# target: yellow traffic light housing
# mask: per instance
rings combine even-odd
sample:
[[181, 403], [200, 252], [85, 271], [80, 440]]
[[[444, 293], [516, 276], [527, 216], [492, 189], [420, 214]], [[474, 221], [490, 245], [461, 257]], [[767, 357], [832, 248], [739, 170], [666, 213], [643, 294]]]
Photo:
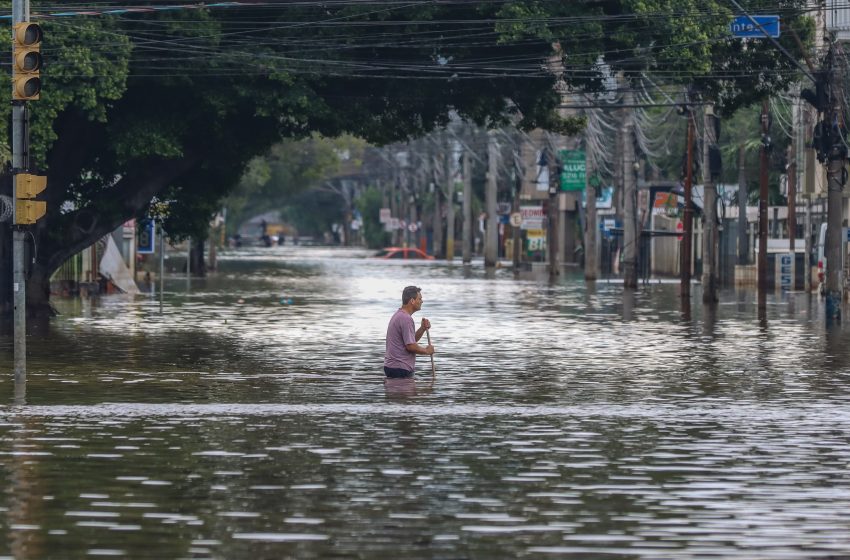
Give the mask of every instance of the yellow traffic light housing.
[[23, 173], [15, 174], [15, 218], [14, 222], [16, 225], [33, 224], [46, 213], [46, 201], [33, 200], [38, 194], [45, 190], [47, 183], [47, 177]]
[[42, 29], [38, 24], [29, 22], [22, 22], [13, 25], [12, 94], [12, 100], [38, 100], [41, 89], [40, 72], [43, 62], [39, 47], [43, 37]]
[[33, 224], [46, 213], [46, 202], [35, 200], [17, 200], [15, 208], [15, 225], [22, 225]]

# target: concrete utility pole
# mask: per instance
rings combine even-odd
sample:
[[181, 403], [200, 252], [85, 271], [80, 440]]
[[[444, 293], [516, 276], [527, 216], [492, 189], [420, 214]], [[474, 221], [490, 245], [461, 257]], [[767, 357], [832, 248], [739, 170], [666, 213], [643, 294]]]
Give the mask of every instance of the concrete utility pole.
[[[796, 154], [793, 135], [800, 134], [795, 128], [792, 132], [792, 143], [788, 146], [787, 187], [787, 231], [789, 239], [789, 250], [794, 256], [797, 225], [796, 216], [797, 175]], [[796, 262], [796, 257], [792, 257]]]
[[417, 196], [418, 193], [424, 192], [424, 189], [420, 189], [421, 183], [427, 181], [427, 175], [421, 175], [414, 173], [411, 168], [408, 173], [408, 192], [405, 196], [408, 201], [408, 218], [407, 227], [405, 228], [407, 241], [405, 246], [410, 247], [417, 246], [418, 233], [411, 230], [418, 225], [419, 218], [419, 212]]
[[498, 256], [498, 229], [497, 206], [497, 169], [498, 147], [496, 142], [495, 131], [488, 131], [488, 163], [487, 182], [485, 194], [486, 216], [486, 228], [484, 250], [485, 267], [495, 267]]
[[805, 251], [804, 262], [804, 288], [806, 292], [810, 292], [812, 288], [811, 268], [809, 258], [813, 251], [811, 218], [812, 210], [812, 197], [815, 187], [809, 175], [809, 166], [815, 166], [813, 155], [806, 145], [807, 139], [811, 137], [811, 124], [813, 120], [810, 107], [800, 103], [798, 107], [799, 133], [796, 138], [796, 153], [798, 176], [805, 203], [804, 226]]
[[686, 109], [687, 123], [686, 170], [684, 190], [683, 234], [681, 247], [680, 296], [689, 302], [692, 270], [693, 216], [693, 198], [692, 194], [693, 178], [693, 152], [695, 131], [694, 112], [689, 105]]
[[[432, 241], [433, 247], [433, 256], [438, 259], [444, 258], [443, 247], [443, 220], [442, 216], [443, 196], [443, 189], [441, 185], [441, 174], [438, 168], [438, 161], [441, 159], [438, 154], [434, 153], [434, 156], [428, 158], [432, 163], [432, 173], [434, 201], [433, 208], [433, 217], [432, 221], [433, 233]], [[445, 166], [439, 165], [440, 168]]]
[[738, 219], [738, 265], [747, 265], [749, 261], [749, 247], [748, 224], [747, 210], [748, 194], [746, 171], [746, 148], [744, 144], [740, 144], [738, 152], [738, 210], [739, 214]]
[[829, 66], [826, 70], [829, 76], [828, 84], [830, 89], [830, 106], [826, 108], [826, 115], [821, 127], [828, 127], [824, 134], [828, 135], [827, 170], [827, 198], [826, 267], [826, 314], [828, 320], [841, 320], [841, 305], [843, 301], [843, 266], [841, 230], [842, 226], [842, 193], [844, 181], [844, 174], [847, 151], [844, 141], [844, 126], [842, 106], [843, 102], [842, 76], [838, 74], [838, 67], [835, 63], [836, 53], [832, 52], [827, 58]]
[[462, 261], [465, 265], [471, 263], [472, 253], [472, 218], [471, 213], [472, 199], [471, 176], [471, 154], [469, 148], [465, 148], [463, 155], [463, 192], [462, 211], [463, 215], [462, 228]]
[[[14, 376], [16, 400], [24, 399], [26, 376], [26, 287], [25, 242], [26, 231], [24, 224], [33, 222], [19, 219], [19, 214], [26, 209], [27, 201], [22, 200], [24, 188], [22, 173], [27, 173], [29, 164], [29, 150], [27, 98], [37, 99], [40, 88], [40, 82], [36, 74], [33, 80], [29, 80], [26, 75], [19, 76], [20, 71], [25, 70], [17, 56], [26, 57], [23, 65], [38, 71], [41, 65], [38, 51], [19, 54], [16, 50], [19, 45], [37, 45], [41, 40], [41, 31], [36, 27], [38, 38], [26, 36], [22, 42], [18, 34], [17, 24], [29, 22], [29, 0], [12, 0], [13, 43], [12, 70], [13, 77], [12, 110], [12, 140], [13, 206], [12, 246], [13, 262], [12, 280], [13, 292], [13, 334]], [[35, 86], [35, 91], [28, 90], [27, 84]], [[19, 91], [18, 78], [22, 84]]]
[[758, 314], [763, 315], [766, 309], [767, 275], [767, 250], [768, 218], [767, 214], [768, 206], [768, 155], [770, 147], [769, 132], [769, 115], [768, 100], [764, 100], [761, 114], [762, 132], [762, 145], [760, 151], [759, 214], [758, 242], [759, 252], [757, 264], [758, 300]]
[[560, 190], [560, 168], [555, 147], [551, 137], [547, 135], [547, 163], [549, 174], [549, 179], [547, 217], [547, 235], [546, 239], [548, 252], [549, 268], [549, 277], [553, 278], [560, 275], [560, 255], [559, 250], [560, 212], [558, 206], [558, 194]]
[[704, 114], [703, 176], [704, 201], [703, 256], [702, 265], [703, 303], [714, 303], [718, 301], [717, 268], [717, 194], [714, 179], [715, 170], [711, 167], [711, 148], [716, 146], [715, 115], [713, 105], [706, 104]]
[[624, 95], [625, 115], [622, 126], [623, 134], [623, 185], [624, 207], [623, 236], [623, 272], [625, 288], [637, 288], [638, 225], [637, 212], [636, 164], [634, 140], [634, 108], [628, 106], [633, 105], [633, 94], [628, 90]]
[[159, 224], [159, 296], [159, 311], [161, 315], [163, 311], [164, 287], [164, 266], [165, 244], [165, 233], [161, 221]]
[[[525, 173], [522, 156], [523, 151], [522, 147], [525, 141], [521, 136], [515, 148], [514, 160], [515, 176], [515, 188], [512, 203], [512, 216], [520, 213], [520, 198], [522, 191], [523, 180]], [[515, 275], [519, 273], [521, 254], [521, 227], [512, 223], [512, 269]]]
[[447, 261], [451, 262], [454, 258], [455, 224], [455, 200], [456, 196], [455, 192], [454, 177], [452, 173], [452, 160], [453, 152], [448, 133], [444, 133], [444, 168], [447, 204], [446, 209], [446, 253], [445, 257]]
[[584, 257], [585, 281], [592, 282], [596, 280], [598, 275], [597, 252], [597, 237], [598, 233], [596, 199], [596, 190], [600, 184], [596, 173], [596, 169], [592, 167], [592, 159], [588, 143], [586, 146], [586, 201], [586, 211], [584, 235]]
[[[623, 218], [624, 198], [624, 156], [624, 127], [622, 126], [616, 130], [615, 147], [615, 158], [613, 171], [615, 190], [613, 194], [613, 204], [615, 211], [615, 216], [619, 218]], [[622, 108], [616, 111], [621, 123], [626, 121], [628, 109]]]
[[[400, 204], [401, 196], [401, 182], [400, 171], [398, 163], [394, 161], [391, 165], [392, 177], [392, 184], [390, 188], [390, 200], [391, 216], [394, 218], [400, 218], [402, 209]], [[399, 229], [392, 229], [392, 246], [399, 246], [401, 242]]]

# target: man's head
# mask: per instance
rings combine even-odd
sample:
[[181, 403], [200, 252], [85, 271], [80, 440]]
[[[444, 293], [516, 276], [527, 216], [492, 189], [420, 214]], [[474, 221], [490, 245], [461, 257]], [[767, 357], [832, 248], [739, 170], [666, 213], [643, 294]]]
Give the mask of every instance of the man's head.
[[402, 306], [406, 305], [412, 301], [410, 300], [416, 300], [420, 296], [421, 288], [414, 286], [408, 286], [403, 289], [402, 298]]

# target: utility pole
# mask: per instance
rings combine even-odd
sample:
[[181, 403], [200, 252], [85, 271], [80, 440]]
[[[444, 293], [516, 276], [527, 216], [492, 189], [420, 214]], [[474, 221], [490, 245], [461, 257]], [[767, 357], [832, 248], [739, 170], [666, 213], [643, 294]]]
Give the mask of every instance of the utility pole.
[[629, 90], [624, 94], [625, 114], [623, 125], [623, 188], [624, 202], [623, 241], [623, 264], [624, 288], [637, 288], [638, 223], [637, 216], [637, 198], [634, 135], [634, 108], [630, 107], [633, 103], [633, 95]]
[[747, 265], [749, 261], [749, 246], [748, 223], [747, 211], [748, 193], [746, 171], [746, 148], [744, 144], [740, 144], [738, 152], [738, 210], [739, 214], [738, 219], [738, 265]]
[[456, 195], [455, 191], [454, 178], [452, 171], [452, 161], [453, 151], [448, 132], [444, 134], [445, 153], [444, 151], [444, 172], [445, 176], [447, 204], [446, 209], [446, 253], [445, 257], [448, 262], [452, 262], [454, 258], [455, 224], [455, 207], [454, 209]]
[[597, 238], [598, 232], [596, 203], [597, 193], [596, 189], [599, 187], [599, 180], [596, 173], [596, 169], [592, 167], [592, 158], [590, 152], [589, 143], [586, 147], [586, 184], [585, 188], [586, 196], [586, 211], [584, 237], [584, 259], [585, 281], [592, 282], [596, 280], [598, 275], [597, 254]]
[[[417, 247], [417, 235], [413, 235], [419, 221], [418, 194], [425, 191], [421, 183], [427, 182], [428, 172], [429, 158], [425, 157], [425, 167], [422, 174], [415, 172], [410, 165], [406, 183], [408, 192], [406, 196], [408, 203], [408, 219], [405, 236], [407, 240], [406, 247]], [[411, 144], [409, 147], [411, 158], [407, 161], [412, 162], [412, 153], [416, 146]]]
[[795, 263], [796, 262], [795, 251], [796, 229], [797, 231], [796, 212], [797, 178], [796, 151], [794, 141], [794, 135], [799, 134], [798, 130], [794, 129], [792, 133], [792, 142], [788, 148], [788, 164], [786, 173], [787, 179], [787, 231], [789, 239], [789, 250]]
[[[615, 188], [612, 202], [615, 209], [615, 217], [622, 219], [624, 214], [624, 182], [625, 178], [624, 167], [624, 127], [622, 126], [616, 130], [615, 147], [615, 157], [613, 173], [613, 177]], [[626, 108], [621, 108], [616, 111], [621, 122], [624, 123], [628, 115]]]
[[703, 287], [703, 303], [714, 303], [718, 301], [717, 290], [717, 194], [713, 176], [720, 170], [712, 169], [712, 150], [716, 148], [715, 115], [713, 105], [706, 104], [704, 114], [703, 177], [704, 202], [703, 213], [704, 218], [703, 239], [702, 281]]
[[689, 106], [686, 107], [687, 125], [686, 168], [685, 172], [684, 195], [683, 228], [683, 235], [681, 248], [680, 297], [689, 301], [690, 295], [692, 265], [693, 219], [692, 187], [693, 183], [693, 152], [695, 131], [693, 109]]
[[462, 228], [462, 262], [465, 264], [470, 264], [472, 255], [472, 232], [471, 211], [472, 199], [470, 149], [466, 148], [463, 154], [463, 192], [462, 211], [463, 215]]
[[811, 216], [812, 212], [812, 196], [815, 189], [814, 185], [810, 183], [808, 169], [810, 165], [814, 165], [814, 159], [806, 148], [806, 139], [811, 137], [812, 112], [810, 108], [800, 103], [798, 107], [799, 113], [799, 133], [796, 138], [797, 166], [799, 180], [798, 185], [802, 187], [803, 197], [805, 202], [804, 227], [805, 250], [804, 263], [804, 288], [807, 293], [811, 291], [812, 285], [810, 258], [813, 249]]
[[495, 131], [488, 131], [488, 161], [487, 184], [485, 194], [486, 216], [486, 225], [484, 251], [485, 268], [495, 267], [498, 256], [498, 229], [497, 206], [497, 169], [498, 147], [496, 142]]
[[764, 315], [766, 308], [767, 276], [767, 250], [768, 218], [767, 214], [768, 206], [768, 156], [770, 148], [768, 100], [764, 99], [761, 116], [762, 134], [762, 143], [760, 151], [759, 216], [758, 240], [759, 252], [757, 263], [758, 301], [758, 309], [759, 315]]
[[[512, 269], [515, 275], [519, 273], [521, 257], [521, 225], [516, 225], [513, 221], [511, 222], [512, 228]], [[520, 163], [516, 166], [515, 181], [515, 189], [512, 204], [512, 216], [520, 214], [520, 198], [521, 194], [524, 174], [524, 168]], [[522, 160], [522, 149], [518, 147], [515, 156], [515, 162], [521, 162]]]
[[547, 165], [549, 173], [549, 179], [547, 217], [547, 243], [549, 266], [549, 278], [559, 277], [560, 271], [559, 247], [558, 238], [560, 227], [558, 200], [558, 195], [560, 188], [560, 169], [554, 144], [550, 135], [547, 134]]
[[512, 269], [514, 274], [518, 275], [520, 271], [521, 251], [521, 220], [518, 224], [513, 217], [520, 215], [520, 201], [525, 173], [525, 166], [523, 158], [523, 152], [527, 142], [524, 135], [520, 134], [514, 144], [514, 152], [513, 156], [514, 170], [514, 190], [512, 200], [511, 223], [512, 247]]
[[[436, 152], [429, 159], [433, 165], [431, 177], [433, 181], [433, 193], [434, 197], [432, 226], [433, 230], [432, 242], [433, 246], [433, 256], [438, 259], [444, 258], [443, 247], [443, 221], [442, 217], [443, 195], [443, 188], [441, 184], [445, 179], [438, 167], [438, 162], [440, 158]], [[443, 164], [439, 166], [445, 169]]]
[[16, 400], [23, 400], [25, 393], [26, 371], [26, 282], [25, 247], [26, 225], [35, 223], [46, 211], [46, 202], [31, 200], [46, 187], [46, 178], [29, 175], [29, 149], [27, 101], [38, 99], [41, 89], [39, 73], [42, 63], [40, 51], [42, 32], [38, 25], [29, 23], [29, 0], [12, 0], [12, 40], [12, 134], [13, 214], [12, 239], [13, 267], [13, 345], [15, 394]]
[[843, 297], [843, 263], [841, 231], [842, 221], [842, 197], [847, 149], [844, 141], [846, 134], [846, 124], [843, 120], [843, 106], [844, 93], [842, 89], [842, 77], [838, 75], [838, 66], [835, 62], [836, 53], [831, 51], [827, 58], [829, 66], [826, 71], [829, 78], [827, 83], [830, 91], [829, 104], [825, 113], [825, 119], [821, 124], [821, 133], [825, 138], [825, 150], [827, 158], [827, 181], [828, 195], [826, 246], [826, 308], [827, 320], [840, 320]]
[[159, 224], [159, 311], [161, 315], [163, 311], [164, 285], [164, 266], [165, 244], [165, 232], [161, 221]]

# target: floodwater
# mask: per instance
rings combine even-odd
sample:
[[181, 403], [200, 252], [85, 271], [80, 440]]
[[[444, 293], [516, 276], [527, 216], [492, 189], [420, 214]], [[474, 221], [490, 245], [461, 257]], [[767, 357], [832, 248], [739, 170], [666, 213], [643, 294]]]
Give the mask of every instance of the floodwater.
[[[482, 267], [375, 260], [362, 250], [281, 247], [224, 253], [218, 272], [203, 280], [168, 277], [163, 305], [153, 296], [56, 301], [61, 313], [46, 336], [30, 338], [26, 404], [13, 403], [10, 341], [3, 338], [2, 389], [7, 404], [0, 406], [1, 556], [19, 558], [477, 558], [835, 558], [850, 554], [850, 359], [847, 327], [825, 328], [822, 302], [803, 293], [770, 297], [766, 321], [758, 321], [752, 293], [724, 293], [717, 309], [704, 309], [696, 292], [690, 313], [681, 312], [676, 284], [649, 284], [628, 298], [617, 281], [588, 288], [580, 276], [566, 275], [555, 283], [501, 269], [487, 276]], [[436, 373], [432, 379], [430, 360], [418, 358], [416, 382], [384, 386], [381, 368], [385, 327], [406, 284], [421, 285], [425, 304], [419, 315], [431, 320]]]

